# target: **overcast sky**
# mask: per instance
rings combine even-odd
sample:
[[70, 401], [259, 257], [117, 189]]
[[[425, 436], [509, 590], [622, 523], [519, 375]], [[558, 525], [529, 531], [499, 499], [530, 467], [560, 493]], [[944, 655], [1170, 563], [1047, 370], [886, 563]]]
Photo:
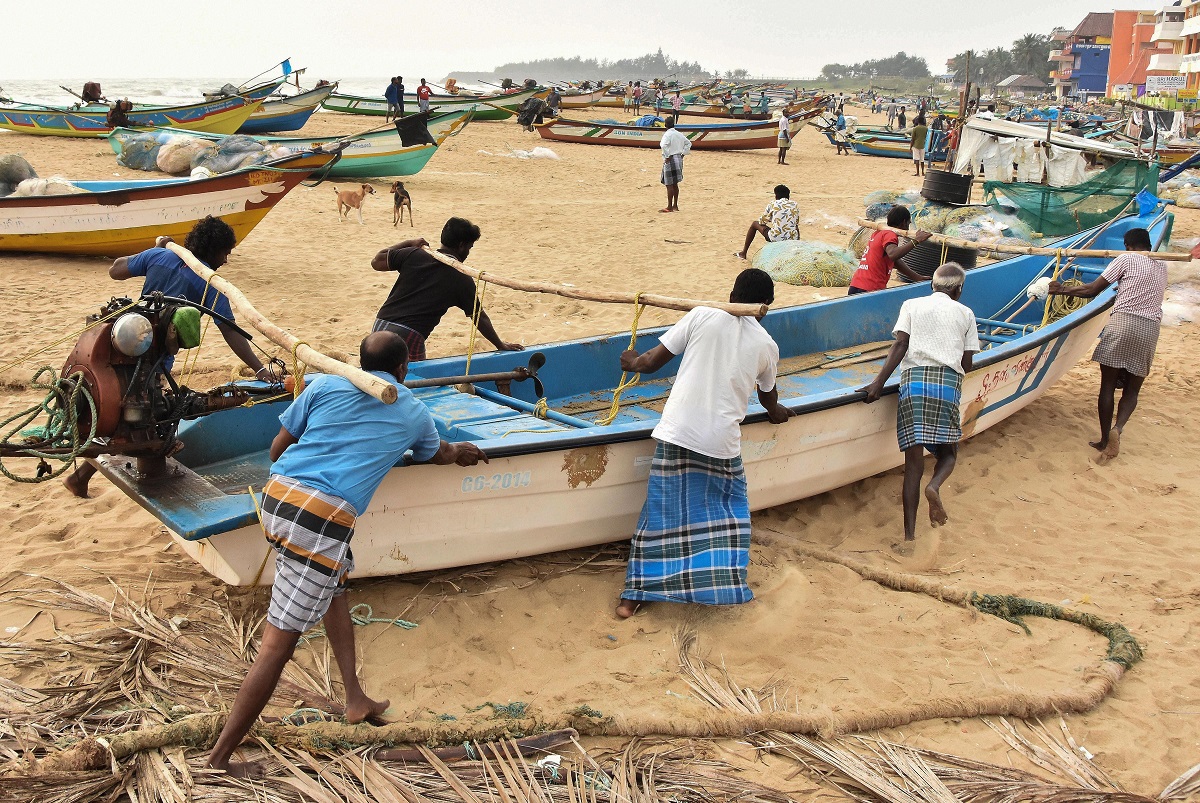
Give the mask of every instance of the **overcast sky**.
[[616, 59], [662, 49], [670, 56], [724, 71], [741, 67], [758, 76], [815, 77], [826, 62], [851, 63], [903, 51], [925, 57], [935, 75], [943, 71], [945, 60], [962, 49], [1001, 46], [1028, 32], [1048, 33], [1055, 26], [1074, 27], [1088, 11], [1108, 11], [1113, 7], [1083, 0], [1008, 0], [987, 4], [974, 0], [929, 0], [919, 3], [891, 0], [788, 0], [760, 3], [719, 0], [607, 0], [601, 3], [551, 2], [544, 0], [460, 0], [454, 3], [417, 3], [388, 0], [297, 0], [279, 3], [256, 0], [100, 4], [90, 0], [4, 0], [5, 41], [0, 50], [0, 85], [7, 79], [52, 78], [216, 77], [238, 83], [286, 56], [309, 69], [309, 79], [400, 74], [437, 80], [453, 70], [489, 70], [503, 63], [542, 57], [579, 56]]

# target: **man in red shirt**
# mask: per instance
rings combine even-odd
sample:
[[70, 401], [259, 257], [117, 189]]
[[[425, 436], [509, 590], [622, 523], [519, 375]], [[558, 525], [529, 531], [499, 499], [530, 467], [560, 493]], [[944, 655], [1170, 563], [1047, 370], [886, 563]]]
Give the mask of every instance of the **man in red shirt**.
[[420, 112], [428, 112], [430, 107], [430, 98], [432, 94], [431, 88], [426, 84], [426, 80], [422, 77], [420, 85], [417, 89], [418, 106]]
[[[892, 269], [914, 282], [928, 281], [928, 277], [921, 276], [906, 265], [902, 258], [913, 250], [916, 244], [923, 242], [931, 236], [929, 232], [921, 230], [916, 232], [910, 240], [901, 244], [895, 231], [883, 230], [874, 233], [856, 271], [853, 275], [848, 295], [875, 291], [885, 289], [890, 278]], [[907, 230], [911, 224], [910, 211], [904, 206], [895, 206], [888, 212], [887, 225], [893, 229]]]

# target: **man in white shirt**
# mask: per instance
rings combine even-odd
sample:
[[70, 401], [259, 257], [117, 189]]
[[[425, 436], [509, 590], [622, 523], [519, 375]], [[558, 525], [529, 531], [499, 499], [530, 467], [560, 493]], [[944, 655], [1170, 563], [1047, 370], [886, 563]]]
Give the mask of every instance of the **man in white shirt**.
[[973, 355], [981, 349], [973, 310], [960, 303], [966, 272], [956, 263], [946, 263], [933, 272], [931, 295], [904, 301], [893, 333], [896, 339], [877, 378], [865, 388], [867, 404], [879, 400], [885, 384], [899, 365], [901, 372], [897, 421], [898, 443], [906, 458], [903, 491], [904, 545], [892, 545], [895, 550], [906, 555], [914, 541], [925, 448], [932, 452], [936, 459], [933, 475], [925, 490], [932, 527], [942, 526], [949, 520], [939, 490], [954, 469], [961, 432], [960, 398], [963, 376], [972, 370]]
[[667, 207], [659, 211], [666, 213], [679, 211], [678, 205], [679, 185], [683, 179], [683, 158], [692, 149], [691, 141], [675, 128], [675, 117], [668, 117], [665, 122], [666, 130], [660, 142], [663, 161], [661, 183], [666, 186], [667, 198]]
[[[1067, 287], [1058, 282], [1051, 282], [1050, 294], [1092, 298], [1114, 283], [1117, 287], [1113, 311], [1101, 334], [1092, 359], [1100, 364], [1101, 378], [1098, 405], [1101, 438], [1089, 444], [1100, 452], [1095, 462], [1104, 464], [1118, 455], [1122, 431], [1137, 406], [1140, 389], [1151, 368], [1159, 335], [1167, 280], [1166, 264], [1150, 257], [1152, 246], [1148, 230], [1135, 227], [1124, 234], [1124, 245], [1129, 252], [1114, 259], [1098, 278], [1081, 286]], [[1118, 387], [1123, 391], [1116, 410], [1116, 423], [1113, 427], [1115, 394]]]
[[[660, 601], [723, 605], [747, 602], [754, 597], [746, 582], [751, 528], [745, 475], [740, 454], [740, 427], [754, 389], [770, 423], [783, 424], [791, 412], [779, 403], [775, 379], [779, 356], [777, 345], [755, 317], [737, 317], [715, 308], [696, 307], [660, 338], [660, 344], [640, 355], [631, 349], [620, 356], [623, 371], [653, 374], [679, 354], [683, 355], [671, 393], [653, 435], [657, 441], [647, 495], [632, 542], [625, 586], [616, 613], [621, 618], [631, 617], [643, 602]], [[751, 268], [739, 273], [730, 296], [730, 303], [771, 304], [774, 298], [773, 281], [764, 271]]]

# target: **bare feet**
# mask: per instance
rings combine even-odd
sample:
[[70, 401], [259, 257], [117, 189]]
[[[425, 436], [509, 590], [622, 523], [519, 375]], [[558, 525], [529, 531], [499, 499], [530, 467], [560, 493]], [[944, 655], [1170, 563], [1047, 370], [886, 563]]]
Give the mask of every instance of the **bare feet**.
[[734, 256], [741, 260], [746, 260], [747, 256], [746, 252], [735, 252]]
[[948, 515], [942, 503], [939, 491], [931, 487], [927, 486], [925, 490], [925, 494], [929, 507], [930, 524], [934, 527], [945, 525], [948, 521]]
[[1119, 430], [1114, 427], [1109, 434], [1106, 444], [1100, 453], [1093, 458], [1098, 465], [1103, 465], [1109, 462], [1118, 456], [1120, 447], [1120, 440], [1121, 434]]
[[905, 541], [894, 542], [891, 546], [891, 550], [897, 555], [903, 557], [910, 557], [914, 554], [915, 544], [915, 540], [903, 540]]
[[229, 777], [243, 779], [257, 779], [266, 777], [268, 773], [266, 766], [259, 762], [228, 762], [223, 766], [218, 766], [210, 765], [211, 769], [223, 772]]
[[63, 485], [75, 496], [79, 498], [88, 498], [88, 484], [86, 480], [82, 480], [77, 476], [77, 472], [73, 472], [66, 475], [62, 481]]
[[368, 719], [374, 719], [379, 717], [390, 707], [390, 700], [375, 701], [364, 695], [361, 699], [347, 702], [345, 717], [349, 724], [358, 724]]
[[622, 599], [615, 610], [617, 616], [622, 619], [627, 619], [633, 616], [641, 607], [639, 603], [633, 600]]

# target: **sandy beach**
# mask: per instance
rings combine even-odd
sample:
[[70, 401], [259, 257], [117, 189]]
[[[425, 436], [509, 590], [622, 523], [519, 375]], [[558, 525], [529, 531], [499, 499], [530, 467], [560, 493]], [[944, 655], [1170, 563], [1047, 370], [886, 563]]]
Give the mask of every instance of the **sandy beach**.
[[[1083, 361], [1036, 403], [963, 444], [957, 470], [945, 489], [951, 524], [935, 532], [921, 521], [915, 558], [896, 558], [887, 547], [901, 535], [900, 472], [889, 472], [819, 496], [756, 514], [750, 582], [757, 599], [733, 610], [659, 604], [622, 623], [611, 614], [625, 571], [619, 546], [443, 573], [355, 583], [350, 602], [419, 624], [410, 631], [375, 623], [358, 632], [367, 692], [391, 698], [396, 719], [521, 700], [551, 712], [587, 703], [607, 713], [651, 712], [687, 720], [708, 711], [679, 676], [674, 638], [681, 627], [696, 630], [702, 652], [748, 687], [776, 684], [800, 712], [847, 712], [943, 697], [1076, 686], [1105, 653], [1104, 639], [1067, 623], [1030, 619], [1031, 636], [1003, 621], [877, 585], [842, 567], [800, 556], [798, 542], [830, 549], [873, 565], [921, 574], [953, 588], [1024, 596], [1090, 612], [1127, 625], [1146, 653], [1097, 711], [1067, 719], [1074, 736], [1125, 789], [1151, 796], [1200, 757], [1200, 595], [1197, 512], [1200, 329], [1185, 323], [1163, 327], [1155, 364], [1115, 462], [1101, 467], [1091, 462], [1098, 368]], [[732, 256], [778, 183], [788, 184], [803, 210], [803, 237], [845, 245], [870, 190], [919, 188], [909, 161], [840, 155], [811, 127], [799, 134], [786, 166], [775, 165], [775, 151], [695, 152], [687, 158], [678, 214], [663, 214], [658, 151], [547, 142], [510, 123], [473, 123], [443, 146], [423, 171], [407, 179], [417, 225], [392, 228], [389, 181], [376, 180], [361, 225], [336, 219], [333, 183], [293, 191], [236, 249], [222, 272], [270, 318], [322, 349], [355, 354], [393, 280], [368, 264], [377, 250], [414, 235], [434, 242], [447, 216], [466, 216], [483, 229], [469, 264], [504, 275], [602, 289], [724, 300], [742, 263]], [[34, 573], [108, 595], [110, 580], [172, 613], [188, 613], [191, 594], [265, 608], [267, 591], [226, 588], [173, 547], [161, 524], [99, 477], [90, 500], [75, 499], [58, 484], [0, 484], [2, 588], [37, 586]], [[0, 363], [55, 342], [111, 296], [136, 293], [137, 284], [112, 282], [103, 259], [3, 254], [0, 258], [0, 294], [8, 323], [0, 333]], [[529, 345], [629, 329], [632, 309], [489, 288], [487, 307], [500, 336]], [[33, 137], [0, 133], [0, 153], [22, 153], [42, 175], [83, 179], [148, 175], [119, 167], [106, 142]], [[884, 738], [1006, 765], [1020, 760], [980, 719], [934, 720], [876, 734]], [[716, 750], [761, 782], [805, 798], [817, 789], [794, 765], [730, 740]], [[69, 342], [0, 377], [0, 418], [40, 396], [27, 386], [34, 366], [61, 364]], [[465, 352], [470, 320], [451, 311], [428, 343], [431, 357]], [[204, 344], [196, 386], [227, 379], [237, 360], [218, 339]], [[324, 113], [310, 121], [306, 134], [343, 134], [371, 127], [372, 119]], [[776, 306], [800, 304], [845, 292], [776, 285]], [[1200, 237], [1200, 210], [1177, 211], [1174, 240]], [[39, 616], [20, 637], [46, 637], [77, 615]], [[0, 628], [22, 628], [34, 611], [0, 602]], [[517, 159], [505, 154], [548, 144], [558, 159]], [[647, 309], [642, 326], [670, 324], [678, 314]], [[31, 684], [43, 669], [26, 667], [4, 674]], [[1185, 283], [1191, 273], [1184, 262], [1172, 278]]]

